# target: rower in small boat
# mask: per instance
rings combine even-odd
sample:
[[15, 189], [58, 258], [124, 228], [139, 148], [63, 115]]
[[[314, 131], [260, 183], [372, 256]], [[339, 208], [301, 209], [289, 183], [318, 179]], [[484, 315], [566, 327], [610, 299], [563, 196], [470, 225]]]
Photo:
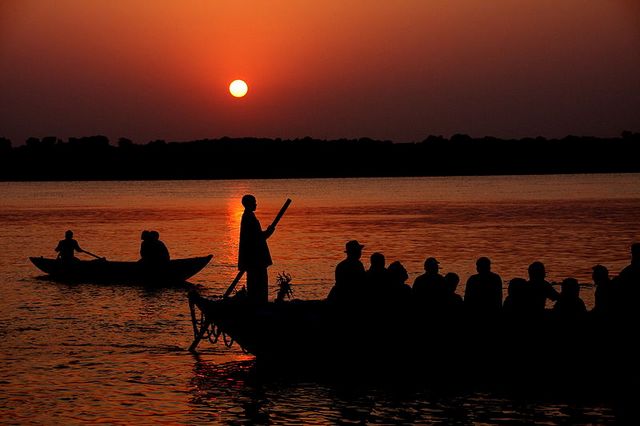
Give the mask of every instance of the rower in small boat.
[[58, 252], [57, 259], [67, 262], [79, 260], [74, 256], [75, 252], [81, 253], [85, 252], [79, 245], [77, 241], [73, 237], [73, 231], [67, 230], [65, 233], [65, 238], [59, 242], [54, 251]]

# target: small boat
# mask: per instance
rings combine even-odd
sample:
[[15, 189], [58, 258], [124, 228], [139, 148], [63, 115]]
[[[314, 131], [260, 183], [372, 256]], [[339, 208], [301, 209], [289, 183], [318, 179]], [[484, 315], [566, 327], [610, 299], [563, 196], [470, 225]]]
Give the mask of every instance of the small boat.
[[111, 261], [104, 259], [86, 260], [76, 260], [69, 262], [64, 262], [57, 259], [40, 257], [30, 257], [31, 263], [54, 279], [80, 281], [123, 282], [156, 284], [163, 283], [182, 283], [202, 270], [214, 256], [210, 254], [206, 256], [171, 260], [166, 264], [148, 264], [137, 261]]

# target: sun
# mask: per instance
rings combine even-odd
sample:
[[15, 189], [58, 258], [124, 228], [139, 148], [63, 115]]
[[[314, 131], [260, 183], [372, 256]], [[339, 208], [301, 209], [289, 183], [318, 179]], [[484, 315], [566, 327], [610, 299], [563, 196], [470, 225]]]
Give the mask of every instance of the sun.
[[246, 82], [242, 80], [234, 80], [234, 81], [230, 83], [229, 88], [231, 95], [238, 98], [243, 97], [247, 94], [248, 90], [248, 86]]

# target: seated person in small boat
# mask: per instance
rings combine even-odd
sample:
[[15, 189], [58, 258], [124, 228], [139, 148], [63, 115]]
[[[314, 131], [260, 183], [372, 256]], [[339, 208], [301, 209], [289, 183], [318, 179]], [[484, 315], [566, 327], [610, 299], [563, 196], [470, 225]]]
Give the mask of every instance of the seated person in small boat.
[[480, 318], [493, 317], [500, 313], [502, 306], [502, 280], [499, 275], [491, 271], [491, 262], [489, 258], [485, 257], [479, 257], [476, 262], [476, 266], [477, 274], [472, 275], [467, 281], [465, 290], [464, 303], [466, 311], [472, 316]]
[[60, 240], [54, 251], [58, 252], [57, 258], [64, 261], [73, 261], [78, 260], [73, 253], [77, 252], [86, 252], [82, 249], [81, 249], [77, 241], [73, 237], [73, 233], [70, 229], [65, 232], [65, 239]]
[[156, 231], [143, 231], [141, 237], [142, 241], [140, 251], [141, 261], [152, 264], [160, 264], [169, 262], [170, 258], [169, 252], [166, 246], [159, 238], [159, 233]]
[[141, 238], [140, 255], [140, 261], [148, 261], [151, 256], [152, 249], [148, 230], [143, 230], [141, 234]]
[[443, 276], [439, 274], [439, 263], [435, 257], [430, 257], [425, 260], [424, 265], [425, 273], [417, 277], [413, 284], [412, 290], [414, 304], [420, 309], [433, 310], [437, 309], [445, 297], [446, 289]]
[[558, 318], [564, 320], [576, 320], [584, 318], [587, 312], [586, 306], [583, 301], [579, 296], [580, 288], [578, 281], [574, 278], [565, 278], [561, 284], [561, 292], [558, 299], [553, 308], [553, 314]]
[[155, 231], [150, 231], [149, 235], [151, 240], [153, 244], [155, 255], [160, 262], [168, 262], [170, 259], [170, 255], [168, 250], [165, 244], [159, 238], [159, 232]]
[[364, 246], [360, 244], [357, 240], [350, 240], [345, 246], [346, 259], [342, 260], [336, 267], [335, 272], [335, 284], [329, 294], [328, 299], [333, 302], [347, 302], [349, 303], [361, 300], [363, 287], [366, 279], [366, 273], [363, 265], [360, 260]]

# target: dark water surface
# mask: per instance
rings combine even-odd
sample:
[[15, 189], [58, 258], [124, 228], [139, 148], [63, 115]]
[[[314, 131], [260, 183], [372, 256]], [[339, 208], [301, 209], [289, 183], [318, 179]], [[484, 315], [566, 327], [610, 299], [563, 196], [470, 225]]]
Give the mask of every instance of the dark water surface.
[[[258, 200], [257, 214], [265, 228], [288, 196], [294, 200], [269, 244], [276, 264], [270, 269], [271, 282], [281, 270], [292, 274], [295, 298], [307, 299], [323, 298], [331, 287], [335, 265], [343, 258], [344, 242], [355, 238], [365, 244], [364, 263], [373, 251], [382, 251], [389, 261], [402, 260], [413, 279], [420, 274], [425, 256], [437, 256], [443, 270], [459, 272], [463, 283], [474, 270], [475, 259], [483, 254], [493, 259], [494, 269], [506, 279], [526, 275], [526, 266], [534, 260], [544, 261], [551, 281], [573, 276], [588, 285], [592, 266], [600, 262], [616, 273], [629, 262], [629, 244], [640, 239], [640, 175], [592, 175], [365, 179], [116, 182], [0, 183], [0, 291], [0, 424], [144, 423], [199, 424], [209, 421], [227, 423], [427, 423], [468, 424], [479, 423], [600, 424], [613, 422], [613, 412], [607, 401], [580, 402], [455, 389], [444, 392], [399, 378], [393, 384], [348, 379], [339, 384], [328, 380], [259, 375], [252, 358], [235, 347], [202, 344], [199, 358], [186, 351], [192, 336], [185, 288], [146, 289], [141, 287], [103, 284], [65, 284], [42, 280], [27, 256], [55, 256], [53, 249], [66, 229], [73, 229], [81, 247], [114, 260], [136, 260], [141, 229], [158, 229], [174, 258], [214, 254], [212, 262], [191, 280], [209, 294], [221, 294], [234, 276], [242, 194], [254, 193]], [[593, 304], [593, 288], [583, 287], [582, 296], [589, 307]]]

